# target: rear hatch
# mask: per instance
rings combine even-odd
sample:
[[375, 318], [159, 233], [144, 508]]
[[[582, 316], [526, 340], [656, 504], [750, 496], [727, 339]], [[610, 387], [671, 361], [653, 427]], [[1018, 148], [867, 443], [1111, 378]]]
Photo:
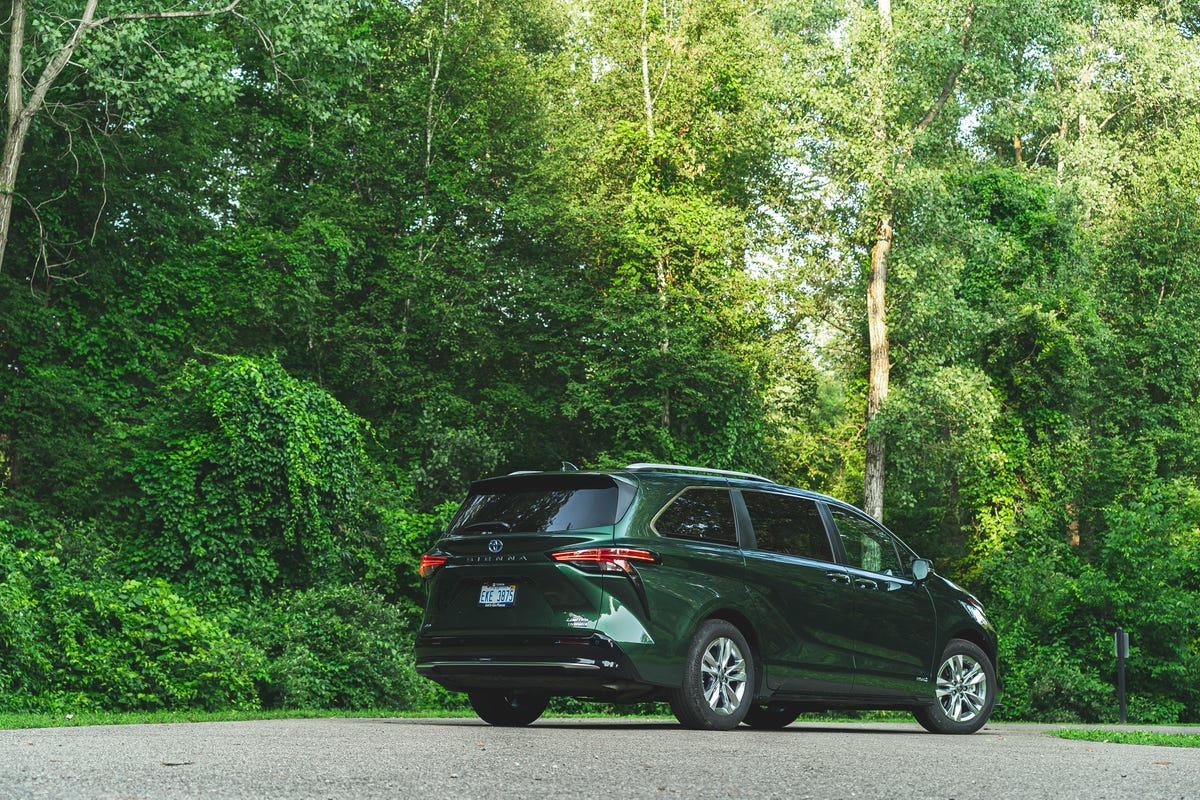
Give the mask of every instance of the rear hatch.
[[604, 599], [604, 577], [555, 560], [550, 555], [558, 551], [612, 545], [617, 525], [633, 501], [637, 488], [630, 482], [608, 475], [589, 473], [538, 473], [513, 475], [475, 482], [441, 539], [430, 552], [446, 559], [429, 580], [429, 594], [422, 634], [435, 636], [524, 635], [560, 635], [565, 632], [587, 633], [595, 629]]

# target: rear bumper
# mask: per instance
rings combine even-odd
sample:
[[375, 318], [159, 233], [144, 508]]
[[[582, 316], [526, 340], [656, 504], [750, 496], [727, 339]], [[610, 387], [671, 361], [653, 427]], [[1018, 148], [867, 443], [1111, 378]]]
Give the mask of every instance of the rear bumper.
[[417, 672], [452, 691], [469, 691], [475, 689], [536, 689], [555, 695], [584, 696], [618, 701], [639, 699], [655, 694], [659, 689], [644, 682], [626, 655], [615, 642], [599, 633], [586, 636], [423, 636], [417, 639], [414, 649]]

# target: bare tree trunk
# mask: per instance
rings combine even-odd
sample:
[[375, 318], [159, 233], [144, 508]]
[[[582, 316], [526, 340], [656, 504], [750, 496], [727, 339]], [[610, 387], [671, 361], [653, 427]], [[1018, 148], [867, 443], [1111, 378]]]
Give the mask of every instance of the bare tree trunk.
[[0, 162], [0, 268], [2, 268], [9, 233], [9, 229], [15, 193], [16, 180], [25, 132], [18, 132], [15, 125], [9, 128]]
[[[648, 149], [651, 153], [655, 136], [654, 117], [654, 93], [651, 79], [650, 50], [649, 0], [643, 0], [641, 10], [640, 62], [642, 77], [642, 89]], [[660, 351], [665, 359], [670, 351], [670, 331], [667, 319], [668, 291], [670, 280], [670, 273], [666, 256], [660, 253], [655, 262], [656, 281], [661, 319]], [[660, 408], [660, 425], [669, 434], [672, 416], [670, 389], [665, 387], [661, 391]]]
[[[431, 186], [430, 181], [434, 141], [437, 131], [437, 124], [435, 116], [441, 69], [450, 22], [449, 0], [444, 0], [442, 11], [441, 30], [437, 38], [436, 48], [428, 54], [430, 71], [428, 93], [426, 99], [425, 114], [424, 149], [422, 164], [422, 185], [421, 194], [422, 206], [419, 224], [419, 230], [423, 235], [418, 238], [417, 255], [418, 263], [424, 263], [434, 252], [434, 246], [428, 242], [425, 234], [429, 233], [432, 210], [430, 199]], [[406, 310], [409, 300], [405, 300]]]
[[868, 426], [864, 475], [864, 511], [881, 522], [883, 518], [883, 500], [886, 460], [886, 440], [882, 434], [871, 430], [870, 424], [880, 412], [888, 394], [890, 365], [886, 320], [885, 296], [888, 262], [892, 238], [892, 215], [890, 209], [883, 213], [877, 225], [874, 245], [872, 249], [868, 286], [868, 321], [870, 357], [867, 415]]
[[76, 47], [84, 25], [90, 23], [98, 0], [89, 0], [84, 17], [75, 33], [47, 65], [27, 103], [24, 96], [24, 70], [23, 57], [24, 39], [27, 22], [27, 10], [25, 0], [15, 0], [12, 10], [6, 79], [7, 101], [5, 111], [4, 147], [0, 159], [0, 269], [2, 269], [9, 233], [19, 167], [25, 141], [32, 121], [44, 102], [46, 90], [65, 65]]
[[886, 292], [887, 270], [892, 238], [892, 221], [891, 172], [886, 112], [892, 38], [891, 0], [879, 0], [880, 32], [876, 71], [871, 89], [872, 97], [873, 134], [876, 150], [875, 177], [879, 196], [874, 244], [872, 248], [868, 281], [868, 321], [870, 356], [867, 413], [866, 455], [864, 469], [864, 511], [882, 522], [886, 459], [886, 442], [883, 434], [873, 429], [872, 423], [879, 414], [887, 395], [890, 369], [886, 321]]
[[[670, 350], [670, 332], [667, 313], [668, 299], [667, 295], [670, 277], [668, 266], [665, 258], [659, 257], [656, 266], [659, 300], [659, 308], [661, 315], [661, 328], [660, 351], [663, 356], [664, 365]], [[660, 425], [666, 432], [670, 434], [671, 420], [671, 398], [670, 389], [664, 385], [661, 395]]]
[[641, 12], [641, 31], [640, 50], [643, 87], [643, 97], [645, 109], [648, 142], [652, 142], [654, 137], [653, 112], [653, 100], [650, 76], [649, 53], [649, 44], [650, 34], [649, 29], [648, 10], [649, 0], [643, 0]]

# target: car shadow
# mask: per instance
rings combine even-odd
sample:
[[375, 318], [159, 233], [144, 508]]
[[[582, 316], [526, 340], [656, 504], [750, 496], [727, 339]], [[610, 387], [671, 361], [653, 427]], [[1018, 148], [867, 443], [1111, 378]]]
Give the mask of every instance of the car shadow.
[[[737, 727], [737, 731], [752, 735], [775, 734], [802, 735], [806, 734], [837, 733], [857, 735], [923, 736], [930, 735], [915, 723], [843, 722], [818, 723], [800, 722], [778, 730], [755, 729], [744, 725]], [[674, 720], [658, 719], [641, 720], [632, 718], [573, 718], [547, 717], [534, 722], [531, 727], [544, 729], [553, 728], [572, 730], [610, 730], [617, 728], [624, 730], [673, 730], [684, 732], [689, 731]], [[471, 717], [442, 718], [402, 718], [374, 720], [389, 724], [408, 724], [471, 728], [491, 727], [480, 719]], [[989, 733], [985, 728], [976, 735]]]

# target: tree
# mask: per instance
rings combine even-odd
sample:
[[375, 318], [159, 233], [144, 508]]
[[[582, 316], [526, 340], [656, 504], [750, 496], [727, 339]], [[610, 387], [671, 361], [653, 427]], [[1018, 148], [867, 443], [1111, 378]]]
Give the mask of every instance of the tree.
[[756, 422], [761, 415], [755, 396], [764, 376], [765, 350], [755, 344], [767, 326], [755, 284], [747, 277], [747, 251], [753, 247], [763, 198], [781, 166], [770, 157], [770, 145], [783, 131], [762, 76], [774, 73], [766, 22], [744, 3], [706, 0], [660, 3], [614, 1], [595, 4], [580, 15], [558, 119], [553, 160], [546, 165], [565, 212], [561, 238], [570, 245], [576, 281], [586, 282], [597, 310], [586, 315], [580, 342], [584, 369], [571, 380], [567, 409], [601, 453], [618, 462], [624, 457], [683, 458], [736, 467], [758, 457]]
[[[323, 382], [358, 413], [376, 420], [376, 432], [396, 461], [419, 477], [417, 496], [435, 505], [508, 456], [528, 464], [578, 456], [555, 416], [563, 382], [558, 358], [571, 350], [564, 309], [574, 309], [572, 285], [561, 279], [557, 248], [532, 210], [543, 202], [538, 185], [518, 197], [545, 145], [546, 83], [555, 79], [537, 72], [560, 45], [560, 23], [553, 3], [452, 2], [374, 8], [370, 24], [381, 45], [360, 83], [343, 91], [344, 110], [365, 120], [363, 125], [331, 124], [315, 137], [289, 135], [302, 122], [286, 104], [271, 109], [272, 117], [248, 118], [261, 149], [244, 181], [238, 228], [226, 240], [239, 258], [263, 261], [282, 301], [267, 309], [266, 320], [287, 342], [289, 368]], [[282, 184], [296, 189], [285, 197], [276, 188]]]
[[[894, 232], [896, 173], [905, 169], [918, 139], [930, 128], [955, 92], [957, 82], [967, 63], [976, 33], [973, 29], [977, 8], [973, 0], [954, 10], [953, 19], [961, 21], [957, 49], [942, 47], [947, 53], [940, 67], [943, 73], [940, 91], [930, 99], [918, 120], [907, 119], [891, 106], [902, 103], [913, 87], [903, 87], [893, 71], [894, 34], [890, 0], [878, 0], [878, 39], [874, 64], [865, 81], [871, 112], [871, 142], [865, 179], [869, 185], [867, 203], [868, 213], [874, 229], [867, 283], [867, 313], [870, 359], [867, 402], [867, 435], [863, 509], [881, 522], [883, 517], [886, 458], [886, 439], [880, 427], [874, 424], [887, 398], [891, 368], [886, 318], [886, 291], [888, 266]], [[937, 28], [931, 26], [923, 35], [936, 35]]]
[[[28, 0], [12, 0], [8, 29], [7, 66], [5, 91], [4, 144], [0, 159], [0, 270], [4, 263], [20, 164], [31, 125], [46, 107], [48, 96], [83, 44], [85, 36], [98, 29], [136, 21], [202, 18], [234, 14], [240, 0], [233, 0], [223, 7], [180, 10], [160, 10], [145, 12], [123, 12], [97, 17], [99, 0], [87, 0], [78, 19], [67, 17], [60, 9], [48, 6], [38, 9], [43, 15], [34, 20], [35, 38], [27, 44], [27, 36], [30, 25]], [[64, 40], [57, 40], [54, 33], [56, 20], [65, 21], [69, 32]], [[26, 66], [27, 61], [34, 64], [43, 63], [35, 79]]]

